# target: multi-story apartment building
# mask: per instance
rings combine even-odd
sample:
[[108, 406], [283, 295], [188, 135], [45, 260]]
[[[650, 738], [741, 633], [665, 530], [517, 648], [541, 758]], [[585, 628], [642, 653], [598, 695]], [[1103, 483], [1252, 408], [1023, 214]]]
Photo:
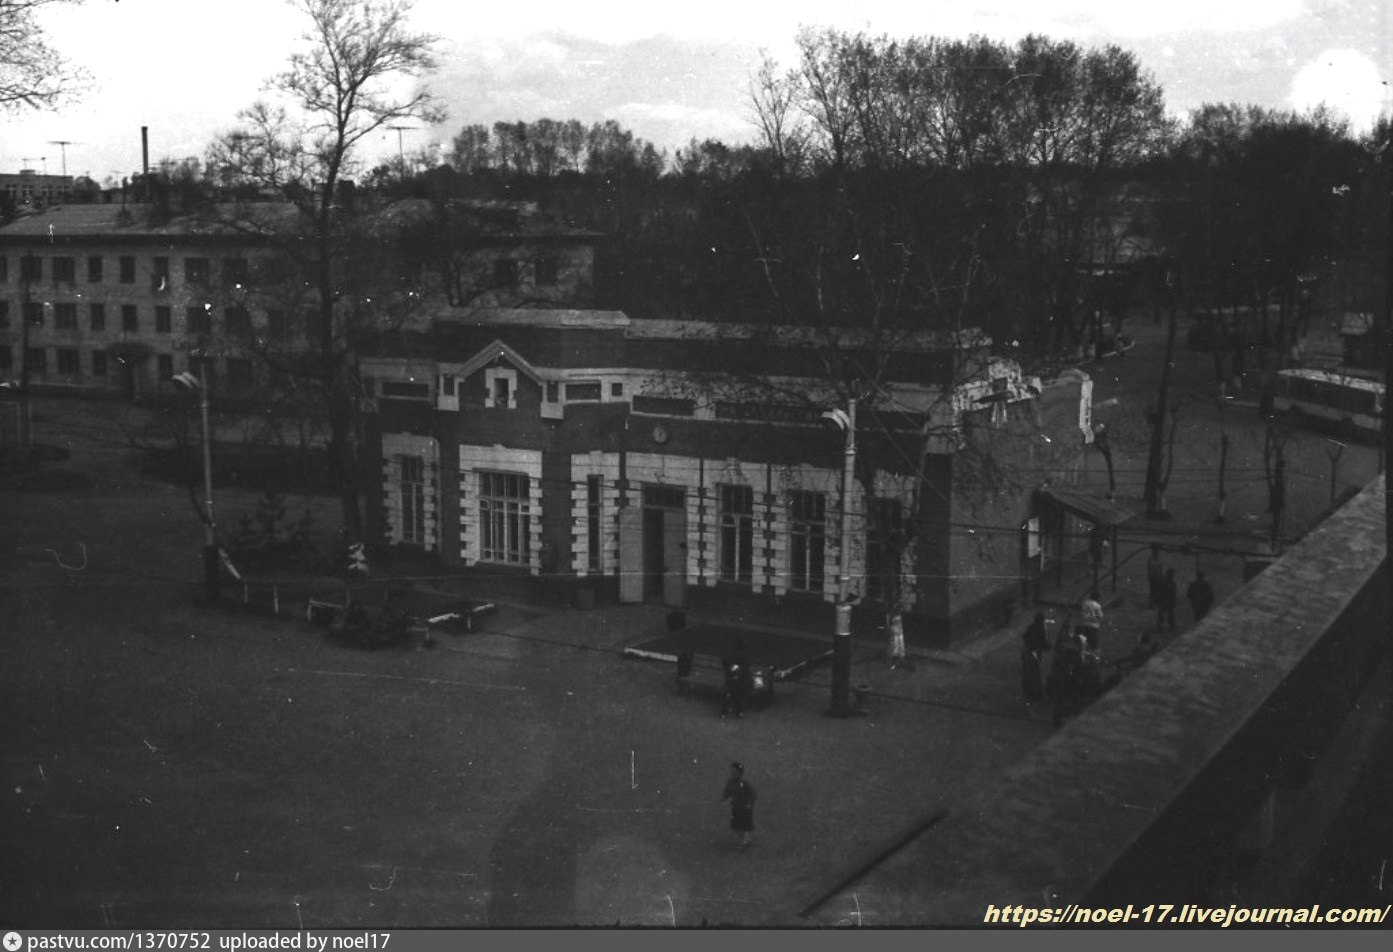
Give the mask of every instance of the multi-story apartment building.
[[[634, 320], [619, 312], [499, 309], [439, 319], [429, 331], [404, 336], [360, 365], [375, 400], [368, 456], [377, 469], [376, 523], [387, 542], [434, 553], [461, 571], [542, 579], [604, 598], [683, 605], [715, 598], [723, 609], [775, 607], [783, 617], [830, 615], [842, 570], [850, 576], [852, 593], [874, 603], [897, 599], [905, 610], [908, 633], [945, 642], [983, 613], [996, 612], [1088, 535], [1075, 523], [1097, 517], [1059, 491], [1076, 477], [1090, 434], [1091, 384], [1081, 373], [1047, 386], [988, 354], [990, 342], [979, 335], [901, 334], [890, 345], [848, 328], [830, 337], [803, 328]], [[828, 373], [829, 361], [885, 368], [861, 406], [854, 482], [845, 493], [845, 441], [821, 425], [820, 414], [841, 404]], [[842, 538], [842, 508], [850, 512], [849, 533]]]
[[[132, 204], [54, 205], [23, 216], [0, 229], [0, 377], [22, 381], [28, 387], [141, 395], [166, 387], [173, 375], [193, 368], [209, 373], [216, 396], [268, 395], [286, 355], [309, 347], [317, 323], [317, 296], [307, 289], [305, 277], [287, 269], [289, 239], [303, 231], [296, 208], [286, 202], [225, 205], [200, 214], [160, 215], [154, 206]], [[547, 306], [587, 299], [592, 292], [594, 234], [545, 220], [528, 206], [464, 205], [439, 208], [417, 201], [395, 203], [379, 212], [357, 249], [372, 268], [344, 267], [336, 277], [344, 296], [342, 304], [374, 337], [411, 324], [424, 293], [436, 293], [458, 311], [501, 305]], [[383, 299], [391, 292], [401, 307], [365, 316], [363, 302]]]

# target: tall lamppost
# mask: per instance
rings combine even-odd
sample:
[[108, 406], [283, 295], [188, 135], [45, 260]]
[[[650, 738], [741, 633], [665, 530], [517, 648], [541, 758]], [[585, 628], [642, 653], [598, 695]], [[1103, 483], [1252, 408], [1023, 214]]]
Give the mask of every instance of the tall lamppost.
[[850, 695], [851, 640], [850, 541], [852, 537], [852, 500], [856, 453], [856, 415], [857, 399], [849, 398], [846, 411], [835, 409], [824, 412], [821, 416], [842, 431], [845, 436], [840, 527], [840, 550], [838, 584], [838, 599], [835, 609], [835, 624], [832, 649], [832, 690], [830, 716], [843, 717], [851, 714]]
[[199, 360], [199, 376], [186, 372], [177, 375], [172, 378], [175, 383], [199, 396], [204, 487], [205, 514], [204, 518], [205, 534], [203, 557], [205, 600], [212, 605], [220, 598], [220, 562], [215, 525], [209, 413], [209, 395], [206, 377], [206, 355], [191, 351], [191, 358]]

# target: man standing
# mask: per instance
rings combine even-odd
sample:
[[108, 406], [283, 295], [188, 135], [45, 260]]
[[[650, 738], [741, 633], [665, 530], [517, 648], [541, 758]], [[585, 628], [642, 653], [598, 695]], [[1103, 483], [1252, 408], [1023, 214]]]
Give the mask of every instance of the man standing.
[[1088, 649], [1097, 652], [1099, 643], [1100, 631], [1103, 620], [1103, 610], [1098, 589], [1093, 589], [1081, 603], [1080, 612], [1081, 618], [1079, 630], [1085, 641]]
[[1022, 655], [1022, 684], [1024, 697], [1027, 704], [1043, 699], [1042, 663], [1049, 646], [1046, 615], [1042, 612], [1037, 612], [1033, 622], [1028, 626], [1023, 635], [1024, 644]]
[[1196, 577], [1187, 589], [1187, 599], [1192, 609], [1196, 624], [1204, 617], [1213, 605], [1215, 598], [1214, 590], [1202, 571], [1197, 570]]
[[744, 777], [744, 768], [742, 763], [736, 761], [731, 764], [731, 773], [722, 795], [721, 800], [731, 800], [731, 829], [740, 835], [740, 848], [750, 845], [754, 826], [753, 815], [756, 796], [755, 788]]

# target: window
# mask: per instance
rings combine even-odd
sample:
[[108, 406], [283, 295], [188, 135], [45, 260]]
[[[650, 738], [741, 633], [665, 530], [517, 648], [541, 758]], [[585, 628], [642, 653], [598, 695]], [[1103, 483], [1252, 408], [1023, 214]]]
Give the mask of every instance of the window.
[[77, 326], [77, 305], [73, 303], [59, 303], [54, 305], [55, 327], [61, 330], [75, 330]]
[[611, 397], [623, 397], [623, 384], [618, 382], [611, 383]]
[[8, 259], [6, 256], [0, 255], [0, 283], [8, 283], [9, 278]]
[[89, 256], [87, 259], [87, 279], [89, 283], [99, 283], [103, 282], [104, 262], [103, 257], [99, 256]]
[[247, 358], [228, 358], [226, 367], [227, 371], [227, 380], [229, 387], [235, 390], [250, 390], [254, 384], [254, 378], [252, 361]]
[[398, 457], [401, 474], [400, 487], [401, 522], [400, 529], [402, 543], [425, 544], [425, 465], [422, 457], [402, 455]]
[[198, 335], [207, 334], [210, 329], [209, 309], [203, 306], [191, 306], [186, 308], [186, 333], [190, 335]]
[[509, 259], [499, 259], [494, 262], [493, 272], [494, 286], [501, 288], [509, 288], [517, 286], [519, 282], [519, 270], [517, 261]]
[[866, 594], [873, 597], [883, 597], [894, 594], [899, 581], [901, 549], [904, 540], [903, 507], [898, 499], [868, 498], [866, 542]]
[[105, 314], [105, 305], [102, 303], [93, 303], [89, 305], [89, 326], [91, 331], [103, 331], [106, 325]]
[[592, 401], [599, 401], [601, 397], [601, 388], [598, 382], [591, 383], [574, 383], [566, 385], [566, 399], [571, 402]]
[[209, 259], [200, 257], [184, 258], [184, 280], [186, 284], [201, 286], [208, 286], [211, 271]]
[[789, 503], [790, 544], [789, 549], [789, 586], [791, 590], [817, 593], [823, 593], [825, 584], [826, 497], [822, 492], [801, 491], [791, 492]]
[[170, 287], [170, 267], [168, 257], [156, 257], [152, 259], [151, 281], [150, 285], [152, 291], [168, 291]]
[[753, 503], [753, 489], [749, 486], [723, 484], [719, 488], [719, 507], [720, 527], [719, 550], [719, 577], [724, 580], [748, 583], [752, 581], [753, 540], [754, 530]]
[[245, 337], [251, 334], [251, 324], [249, 312], [244, 308], [239, 306], [227, 307], [225, 314], [226, 332], [230, 335]]
[[559, 384], [554, 381], [549, 381], [545, 383], [545, 401], [548, 403], [555, 403], [559, 402]]
[[27, 255], [20, 258], [20, 278], [22, 282], [36, 282], [41, 281], [43, 272], [42, 259], [31, 255]]
[[107, 353], [104, 351], [93, 351], [91, 355], [92, 359], [92, 375], [95, 377], [105, 377], [108, 372]]
[[0, 370], [10, 370], [13, 362], [13, 353], [10, 345], [6, 344], [0, 344]]
[[157, 333], [172, 333], [172, 309], [168, 306], [157, 306], [155, 308], [155, 329]]
[[645, 396], [634, 396], [633, 401], [633, 408], [635, 413], [676, 416], [692, 416], [695, 412], [695, 400], [680, 398]]
[[0, 327], [5, 327], [9, 325], [9, 301], [5, 300], [0, 300]]
[[46, 373], [47, 368], [46, 351], [44, 348], [27, 348], [25, 356], [25, 366], [31, 372], [41, 374]]
[[66, 348], [59, 348], [56, 353], [58, 374], [77, 375], [80, 371], [79, 353], [76, 349]]
[[53, 282], [58, 283], [75, 283], [75, 258], [68, 256], [53, 257]]
[[138, 311], [136, 305], [122, 305], [122, 327], [124, 331], [133, 332], [138, 331], [139, 327], [138, 322]]
[[121, 256], [119, 259], [119, 281], [123, 284], [134, 284], [136, 281], [136, 262], [134, 256]]
[[174, 375], [174, 367], [172, 355], [166, 354], [158, 354], [156, 357], [156, 371], [159, 382], [168, 382]]
[[225, 258], [222, 263], [222, 274], [224, 287], [235, 289], [245, 287], [249, 284], [250, 272], [248, 262], [245, 258]]
[[498, 408], [515, 408], [517, 393], [517, 374], [514, 369], [506, 367], [493, 367], [485, 370], [485, 407]]
[[483, 472], [479, 474], [480, 484], [479, 514], [480, 518], [480, 551], [482, 560], [512, 564], [529, 564], [530, 516], [529, 477], [521, 474]]
[[588, 526], [587, 537], [588, 561], [590, 572], [599, 572], [602, 568], [602, 546], [603, 514], [602, 503], [603, 475], [588, 475], [586, 485]]
[[542, 255], [535, 260], [535, 283], [539, 286], [555, 286], [558, 282], [558, 268], [556, 258]]
[[42, 326], [44, 322], [44, 305], [40, 302], [25, 302], [23, 305], [24, 317], [27, 323], [33, 326]]

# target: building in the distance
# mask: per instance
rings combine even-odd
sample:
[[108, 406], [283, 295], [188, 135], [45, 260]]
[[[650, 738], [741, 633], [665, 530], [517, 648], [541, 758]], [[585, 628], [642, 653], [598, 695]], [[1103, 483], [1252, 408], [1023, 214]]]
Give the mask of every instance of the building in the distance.
[[72, 176], [42, 174], [32, 169], [23, 169], [16, 173], [0, 173], [0, 191], [9, 198], [16, 207], [62, 203], [69, 199], [74, 180]]
[[[864, 625], [889, 602], [901, 605], [910, 637], [944, 643], [1032, 594], [1034, 584], [1088, 540], [1084, 523], [1109, 519], [1069, 494], [1091, 437], [1091, 383], [1082, 373], [1045, 385], [989, 353], [989, 341], [977, 334], [905, 333], [889, 342], [846, 328], [832, 336], [802, 328], [633, 320], [618, 311], [495, 309], [439, 318], [428, 331], [402, 336], [360, 365], [373, 401], [367, 452], [381, 493], [372, 499], [375, 522], [386, 542], [435, 554], [461, 572], [491, 575], [501, 583], [532, 578], [553, 597], [701, 605], [829, 625], [844, 559]], [[882, 368], [859, 403], [854, 480], [845, 495], [845, 441], [822, 422], [823, 411], [845, 407], [829, 366]], [[844, 506], [850, 515], [848, 537], [841, 537]]]

